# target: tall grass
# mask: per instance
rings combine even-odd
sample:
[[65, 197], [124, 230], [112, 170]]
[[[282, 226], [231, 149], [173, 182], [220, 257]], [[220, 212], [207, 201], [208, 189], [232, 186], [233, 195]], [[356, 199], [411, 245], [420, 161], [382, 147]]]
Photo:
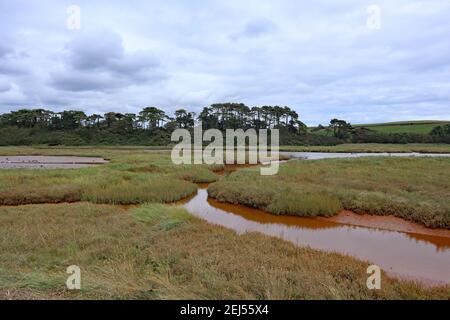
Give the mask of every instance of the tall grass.
[[262, 177], [256, 169], [241, 170], [209, 186], [208, 191], [211, 196], [221, 201], [244, 204], [263, 209], [276, 214], [309, 215], [330, 215], [338, 212], [343, 208], [357, 212], [379, 215], [393, 215], [431, 227], [450, 228], [450, 158], [386, 158], [333, 159], [308, 161], [294, 161], [281, 165], [279, 174], [271, 177]]
[[[151, 204], [127, 211], [119, 206], [76, 203], [72, 204], [36, 205], [13, 207], [0, 207], [0, 298], [7, 299], [450, 299], [448, 287], [426, 289], [412, 283], [394, 280], [383, 274], [382, 290], [368, 290], [366, 284], [368, 264], [345, 256], [296, 247], [290, 243], [256, 234], [237, 235], [232, 231], [208, 224], [195, 218], [189, 218], [183, 209], [159, 204]], [[66, 267], [77, 264], [81, 269], [81, 290], [69, 291], [66, 287]]]
[[305, 193], [297, 191], [287, 191], [276, 195], [272, 203], [267, 207], [267, 211], [277, 214], [302, 215], [303, 216], [331, 216], [342, 210], [342, 206], [338, 198], [325, 194]]
[[121, 180], [114, 184], [103, 185], [95, 184], [88, 185], [84, 190], [82, 199], [96, 203], [119, 204], [137, 204], [147, 202], [172, 202], [180, 200], [196, 192], [197, 188], [195, 185], [186, 181], [176, 179], [168, 180], [155, 180], [143, 181], [139, 179]]
[[0, 191], [0, 205], [11, 205], [41, 203], [49, 203], [72, 202], [80, 201], [82, 197], [82, 191], [80, 186], [71, 184], [63, 184], [59, 185], [53, 185], [36, 188], [24, 186], [20, 188], [16, 188], [4, 191]]
[[[57, 203], [61, 202], [90, 201], [96, 203], [123, 204], [135, 204], [147, 202], [173, 202], [194, 194], [197, 190], [194, 183], [215, 182], [219, 177], [209, 169], [215, 169], [215, 166], [193, 165], [177, 166], [172, 164], [169, 152], [148, 152], [139, 149], [130, 154], [129, 150], [113, 150], [105, 149], [95, 150], [82, 148], [57, 150], [49, 149], [39, 149], [23, 148], [31, 154], [55, 154], [94, 155], [111, 159], [111, 163], [102, 166], [78, 169], [52, 170], [0, 170], [0, 205], [15, 205], [39, 203]], [[5, 153], [11, 149], [0, 148]], [[11, 150], [19, 151], [13, 147]]]
[[279, 215], [286, 214], [286, 215], [309, 216], [331, 216], [341, 211], [343, 208], [338, 198], [324, 193], [310, 193], [284, 186], [277, 186], [260, 184], [256, 185], [247, 182], [229, 181], [225, 181], [210, 185], [208, 189], [209, 195], [219, 201], [245, 205], [262, 209], [268, 212]]
[[181, 207], [164, 205], [157, 203], [149, 203], [137, 208], [131, 209], [131, 215], [139, 221], [144, 222], [148, 222], [156, 224], [158, 228], [167, 231], [182, 225], [191, 219], [192, 216], [185, 209]]

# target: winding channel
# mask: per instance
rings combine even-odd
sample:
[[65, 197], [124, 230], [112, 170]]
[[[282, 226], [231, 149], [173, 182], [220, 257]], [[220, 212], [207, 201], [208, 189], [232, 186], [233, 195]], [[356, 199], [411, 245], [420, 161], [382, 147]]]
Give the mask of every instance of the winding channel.
[[[276, 216], [257, 209], [250, 208], [245, 206], [222, 203], [208, 197], [207, 185], [200, 185], [196, 195], [184, 203], [185, 208], [194, 215], [210, 223], [231, 229], [240, 234], [251, 232], [257, 232], [270, 236], [279, 238], [299, 246], [304, 246], [328, 252], [334, 252], [351, 256], [371, 264], [376, 264], [391, 276], [402, 279], [413, 280], [427, 286], [444, 285], [450, 285], [450, 230], [438, 230], [430, 229], [393, 217], [362, 216], [346, 212], [332, 218], [308, 218], [289, 216]], [[290, 156], [299, 157], [309, 159], [304, 153], [291, 153]], [[320, 158], [319, 154], [313, 153], [312, 159]], [[325, 158], [331, 158], [333, 154], [325, 153]], [[348, 154], [352, 157], [363, 156], [359, 154]], [[339, 153], [338, 157], [345, 157], [345, 154]], [[400, 154], [401, 157], [409, 154]]]

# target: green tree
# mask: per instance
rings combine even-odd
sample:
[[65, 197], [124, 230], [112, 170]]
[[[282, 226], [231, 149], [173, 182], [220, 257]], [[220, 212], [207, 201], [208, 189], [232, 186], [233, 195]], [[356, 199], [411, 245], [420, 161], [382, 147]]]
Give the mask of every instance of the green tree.
[[193, 114], [189, 112], [184, 109], [179, 109], [175, 111], [175, 117], [174, 121], [176, 122], [178, 128], [192, 128], [194, 125], [194, 119]]
[[341, 139], [345, 139], [349, 138], [350, 134], [351, 133], [353, 129], [350, 123], [348, 123], [344, 120], [340, 120], [335, 118], [330, 121], [329, 127], [333, 132], [334, 137]]
[[142, 124], [143, 129], [154, 129], [159, 127], [164, 123], [167, 118], [164, 111], [155, 107], [145, 107], [139, 114], [139, 119]]

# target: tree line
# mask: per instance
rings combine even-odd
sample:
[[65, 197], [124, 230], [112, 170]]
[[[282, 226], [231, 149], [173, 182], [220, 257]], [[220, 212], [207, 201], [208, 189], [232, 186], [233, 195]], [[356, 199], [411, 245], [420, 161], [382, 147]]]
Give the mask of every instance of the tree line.
[[198, 116], [194, 112], [190, 112], [185, 109], [178, 109], [171, 117], [163, 110], [156, 107], [145, 107], [138, 114], [130, 113], [108, 112], [102, 115], [98, 114], [88, 115], [82, 111], [70, 110], [55, 112], [44, 109], [22, 109], [0, 115], [0, 127], [32, 128], [37, 127], [52, 130], [71, 130], [83, 128], [94, 129], [105, 129], [117, 132], [129, 132], [135, 130], [146, 130], [165, 129], [171, 131], [177, 128], [193, 128], [197, 120], [202, 122], [205, 129], [214, 128], [223, 130], [228, 129], [247, 128], [264, 129], [283, 128], [292, 133], [300, 133], [306, 131], [306, 126], [299, 119], [298, 113], [288, 107], [271, 106], [255, 107], [251, 108], [241, 103], [221, 103], [205, 107]]
[[182, 108], [178, 109], [171, 115], [157, 107], [144, 107], [138, 114], [132, 113], [108, 112], [101, 114], [90, 114], [77, 110], [66, 110], [58, 113], [44, 108], [28, 109], [21, 109], [0, 115], [0, 145], [27, 145], [34, 144], [67, 145], [115, 144], [132, 145], [167, 145], [171, 143], [171, 133], [176, 129], [181, 128], [190, 130], [201, 121], [204, 130], [213, 128], [222, 130], [231, 129], [280, 129], [280, 145], [335, 145], [348, 142], [357, 143], [432, 143], [439, 142], [450, 143], [450, 125], [437, 126], [429, 135], [406, 133], [385, 134], [363, 127], [354, 127], [347, 121], [334, 118], [325, 126], [320, 125], [315, 128], [309, 130], [304, 123], [300, 120], [297, 112], [289, 107], [271, 106], [249, 107], [242, 103], [217, 103], [206, 107], [198, 114]]
[[[296, 111], [288, 107], [273, 106], [249, 107], [242, 103], [218, 103], [206, 107], [198, 114], [183, 108], [178, 109], [172, 114], [168, 114], [159, 107], [145, 107], [138, 113], [107, 112], [103, 114], [90, 114], [77, 110], [65, 110], [61, 112], [55, 112], [46, 108], [22, 109], [6, 113], [0, 115], [0, 145], [25, 145], [36, 144], [69, 145], [112, 144], [137, 145], [167, 145], [171, 143], [171, 134], [174, 130], [179, 128], [191, 130], [196, 125], [201, 122], [204, 129], [216, 128], [221, 130], [232, 129], [279, 129], [282, 143], [291, 144], [298, 144], [307, 134], [307, 126], [299, 120], [299, 116]], [[318, 137], [322, 140], [334, 140], [330, 144], [338, 143], [334, 139]]]

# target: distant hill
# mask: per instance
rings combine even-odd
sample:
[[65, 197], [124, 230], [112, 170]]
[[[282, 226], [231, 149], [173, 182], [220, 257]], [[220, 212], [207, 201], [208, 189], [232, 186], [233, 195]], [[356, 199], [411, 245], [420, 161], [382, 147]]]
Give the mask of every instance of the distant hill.
[[[429, 134], [434, 127], [444, 124], [450, 124], [450, 121], [424, 120], [418, 120], [416, 121], [410, 121], [388, 122], [384, 123], [362, 124], [354, 124], [353, 127], [362, 127], [382, 133], [408, 133], [425, 134]], [[315, 131], [310, 127], [310, 131], [321, 135], [325, 135], [327, 131], [323, 130]]]

